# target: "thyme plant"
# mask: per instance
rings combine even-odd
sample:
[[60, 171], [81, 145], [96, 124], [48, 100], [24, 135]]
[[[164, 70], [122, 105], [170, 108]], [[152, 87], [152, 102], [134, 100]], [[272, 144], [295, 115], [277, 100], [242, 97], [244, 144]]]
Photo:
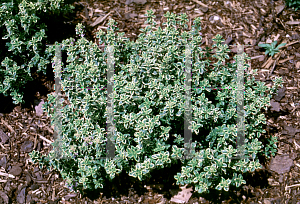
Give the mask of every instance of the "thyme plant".
[[23, 96], [24, 92], [23, 91], [27, 82], [33, 80], [31, 75], [34, 68], [46, 75], [47, 64], [50, 63], [48, 56], [45, 56], [45, 39], [47, 36], [45, 35], [46, 25], [40, 21], [39, 16], [44, 13], [51, 12], [58, 13], [63, 12], [64, 14], [75, 8], [71, 5], [63, 5], [64, 0], [49, 0], [39, 1], [34, 3], [26, 0], [7, 0], [7, 2], [0, 4], [0, 25], [1, 39], [2, 43], [5, 43], [5, 47], [1, 47], [0, 54], [0, 60], [1, 64], [0, 71], [0, 94], [4, 94], [4, 96], [12, 95], [13, 103], [15, 104], [24, 103]]
[[[260, 139], [266, 119], [260, 110], [270, 106], [270, 99], [282, 82], [282, 78], [276, 78], [272, 88], [265, 86], [263, 82], [256, 81], [251, 73], [245, 75], [245, 155], [252, 155], [253, 159], [234, 160], [230, 157], [237, 156], [236, 143], [237, 131], [236, 122], [236, 92], [234, 88], [218, 90], [194, 89], [191, 94], [192, 108], [192, 158], [182, 159], [185, 151], [184, 144], [184, 90], [185, 46], [188, 42], [191, 46], [192, 70], [192, 88], [211, 87], [236, 87], [235, 75], [237, 68], [237, 62], [222, 64], [230, 57], [226, 54], [230, 51], [219, 34], [214, 39], [215, 55], [201, 50], [200, 18], [194, 19], [191, 31], [187, 31], [187, 14], [175, 15], [168, 12], [164, 15], [167, 19], [163, 29], [159, 27], [153, 31], [156, 24], [152, 9], [147, 14], [147, 25], [135, 43], [124, 37], [124, 33], [115, 34], [117, 24], [113, 19], [109, 20], [107, 32], [100, 30], [97, 35], [103, 45], [114, 45], [115, 68], [113, 97], [116, 132], [114, 136], [116, 157], [112, 159], [100, 159], [106, 156], [106, 146], [107, 90], [102, 88], [108, 86], [106, 78], [108, 53], [107, 46], [103, 53], [96, 44], [88, 41], [84, 37], [84, 27], [79, 23], [75, 32], [82, 37], [76, 42], [72, 38], [63, 40], [61, 50], [68, 53], [67, 65], [62, 64], [62, 86], [71, 104], [62, 108], [62, 158], [57, 159], [52, 151], [46, 156], [34, 150], [30, 155], [33, 162], [40, 164], [40, 168], [47, 166], [58, 170], [72, 190], [78, 190], [104, 188], [107, 180], [111, 180], [122, 171], [126, 171], [128, 175], [143, 180], [147, 178], [153, 170], [166, 167], [178, 162], [182, 163], [182, 169], [174, 176], [178, 184], [192, 184], [199, 193], [206, 192], [213, 188], [228, 190], [230, 185], [238, 186], [245, 184], [241, 172], [253, 171], [261, 167], [256, 155], [261, 154], [268, 156], [276, 152], [276, 137], [271, 136], [265, 148]], [[43, 107], [52, 118], [54, 111], [53, 105], [56, 98], [52, 95], [48, 95], [48, 100]], [[54, 56], [55, 46], [47, 48], [47, 54]], [[214, 58], [217, 62], [212, 64], [208, 57]], [[91, 87], [95, 89], [81, 89], [82, 87]], [[250, 66], [244, 63], [244, 68]]]

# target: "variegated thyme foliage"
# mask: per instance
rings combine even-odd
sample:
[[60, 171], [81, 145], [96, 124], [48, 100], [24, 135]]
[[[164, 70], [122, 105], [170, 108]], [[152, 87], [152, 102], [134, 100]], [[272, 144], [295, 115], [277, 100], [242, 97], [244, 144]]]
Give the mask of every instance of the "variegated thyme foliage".
[[45, 34], [45, 29], [47, 29], [44, 23], [40, 22], [40, 16], [47, 12], [53, 12], [57, 14], [61, 12], [66, 13], [75, 8], [71, 5], [62, 6], [65, 0], [49, 0], [39, 1], [34, 3], [26, 0], [6, 0], [10, 3], [1, 3], [0, 12], [0, 28], [2, 37], [1, 41], [5, 42], [4, 40], [9, 41], [5, 43], [7, 49], [0, 49], [1, 54], [0, 59], [1, 64], [0, 71], [0, 94], [8, 95], [12, 96], [13, 102], [15, 104], [24, 103], [23, 96], [23, 91], [28, 81], [32, 81], [32, 69], [36, 67], [38, 72], [43, 72], [46, 76], [46, 65], [50, 63], [49, 57], [45, 55], [45, 38], [48, 38]]
[[[229, 48], [226, 44], [222, 45], [223, 39], [219, 34], [213, 39], [216, 52], [212, 57], [218, 60], [211, 65], [210, 52], [201, 50], [200, 18], [195, 19], [191, 31], [186, 31], [188, 19], [186, 13], [178, 16], [168, 13], [164, 16], [168, 19], [163, 30], [160, 26], [155, 32], [154, 12], [150, 9], [147, 13], [148, 18], [146, 22], [150, 24], [143, 31], [135, 43], [123, 37], [124, 33], [115, 36], [116, 22], [111, 19], [108, 25], [107, 34], [100, 30], [97, 36], [100, 40], [100, 44], [114, 45], [115, 70], [114, 79], [114, 90], [112, 95], [114, 99], [114, 112], [116, 131], [115, 139], [116, 159], [99, 159], [106, 156], [106, 119], [107, 91], [102, 88], [107, 86], [107, 47], [103, 52], [93, 43], [86, 40], [83, 36], [83, 28], [80, 23], [77, 27], [77, 34], [82, 36], [81, 40], [68, 39], [62, 42], [62, 50], [67, 51], [69, 64], [65, 66], [62, 76], [62, 85], [72, 105], [63, 108], [62, 113], [63, 142], [62, 151], [64, 158], [55, 160], [53, 152], [46, 156], [36, 152], [31, 153], [32, 161], [57, 169], [70, 186], [75, 190], [102, 188], [105, 186], [105, 179], [112, 179], [123, 170], [129, 175], [142, 180], [148, 177], [151, 171], [178, 162], [182, 162], [182, 170], [175, 175], [178, 184], [193, 184], [198, 192], [206, 192], [213, 188], [229, 190], [229, 185], [241, 186], [244, 182], [241, 172], [252, 171], [261, 167], [257, 158], [258, 153], [268, 156], [276, 151], [276, 138], [271, 136], [265, 148], [259, 140], [264, 130], [262, 125], [266, 123], [264, 115], [260, 113], [261, 108], [265, 108], [270, 105], [270, 99], [282, 82], [281, 78], [276, 78], [272, 88], [267, 87], [261, 82], [257, 82], [251, 74], [245, 74], [245, 95], [244, 99], [245, 117], [245, 155], [252, 155], [254, 161], [248, 159], [238, 160], [231, 159], [232, 156], [237, 156], [236, 143], [237, 132], [236, 121], [237, 116], [236, 109], [237, 104], [235, 87], [238, 86], [235, 77], [238, 62], [222, 64], [228, 57]], [[200, 89], [195, 89], [191, 92], [192, 108], [193, 158], [182, 160], [185, 151], [183, 129], [184, 114], [185, 46], [188, 42], [191, 48], [192, 68], [192, 88], [211, 87], [233, 87], [233, 89], [212, 90]], [[49, 95], [44, 107], [50, 116], [54, 116], [54, 96]], [[54, 55], [55, 48], [50, 46], [46, 53]], [[93, 91], [79, 87], [94, 87]], [[250, 66], [244, 63], [244, 68]]]

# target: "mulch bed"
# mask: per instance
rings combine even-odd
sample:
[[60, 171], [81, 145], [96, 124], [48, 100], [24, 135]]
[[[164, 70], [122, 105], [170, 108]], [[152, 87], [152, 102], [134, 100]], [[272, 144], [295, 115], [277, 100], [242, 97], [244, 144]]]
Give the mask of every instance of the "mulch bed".
[[[71, 37], [75, 38], [75, 25], [81, 21], [86, 27], [86, 38], [98, 44], [94, 34], [100, 29], [105, 29], [109, 18], [112, 18], [118, 22], [119, 32], [125, 32], [125, 36], [134, 41], [140, 33], [139, 29], [145, 27], [143, 24], [146, 19], [144, 15], [148, 9], [154, 9], [158, 25], [167, 20], [162, 16], [168, 11], [176, 13], [187, 13], [191, 21], [196, 17], [202, 17], [202, 29], [203, 43], [201, 47], [211, 46], [213, 37], [218, 34], [222, 35], [231, 50], [230, 59], [236, 54], [236, 44], [244, 44], [246, 53], [251, 57], [250, 70], [259, 69], [256, 80], [264, 81], [268, 85], [272, 85], [271, 78], [283, 76], [284, 86], [271, 101], [272, 107], [265, 112], [267, 120], [265, 136], [276, 135], [279, 141], [276, 156], [268, 160], [260, 158], [263, 168], [252, 173], [243, 174], [247, 184], [240, 188], [230, 188], [229, 192], [222, 192], [212, 191], [210, 193], [198, 195], [191, 186], [179, 187], [171, 176], [180, 170], [180, 165], [153, 172], [153, 178], [141, 182], [122, 173], [116, 177], [110, 187], [101, 191], [90, 192], [86, 190], [84, 195], [68, 190], [58, 171], [42, 169], [30, 162], [28, 154], [33, 150], [40, 151], [44, 154], [48, 154], [53, 148], [50, 144], [53, 140], [53, 128], [46, 113], [40, 113], [40, 101], [47, 101], [47, 94], [54, 92], [54, 77], [50, 65], [46, 76], [34, 73], [34, 80], [24, 87], [26, 104], [19, 106], [13, 105], [10, 97], [0, 96], [1, 105], [0, 110], [0, 167], [0, 203], [152, 203], [178, 203], [184, 196], [188, 197], [188, 203], [263, 203], [267, 204], [276, 203], [300, 203], [299, 179], [300, 155], [300, 135], [299, 120], [300, 110], [298, 87], [299, 89], [299, 71], [300, 66], [299, 39], [300, 10], [296, 11], [285, 7], [285, 1], [249, 1], [201, 1], [196, 0], [188, 1], [172, 0], [168, 1], [132, 0], [108, 1], [89, 1], [83, 2], [75, 1], [76, 13], [65, 16], [58, 16], [44, 19], [49, 29], [46, 33], [50, 44]], [[263, 55], [265, 50], [257, 46], [259, 42], [270, 43], [276, 40], [280, 43], [287, 43], [280, 52], [272, 57]], [[62, 54], [62, 60], [66, 65], [66, 54]], [[180, 192], [184, 195], [174, 199]]]

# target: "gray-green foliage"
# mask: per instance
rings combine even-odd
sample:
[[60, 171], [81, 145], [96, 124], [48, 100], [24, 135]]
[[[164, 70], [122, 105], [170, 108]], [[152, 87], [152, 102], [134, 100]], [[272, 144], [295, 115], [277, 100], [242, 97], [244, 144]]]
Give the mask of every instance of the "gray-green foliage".
[[300, 7], [300, 1], [298, 0], [285, 0], [286, 4], [286, 6], [290, 7], [291, 8], [295, 9], [296, 12]]
[[[259, 110], [270, 105], [270, 98], [282, 82], [280, 78], [276, 78], [273, 88], [266, 87], [263, 82], [257, 82], [251, 74], [245, 74], [245, 144], [246, 155], [252, 155], [255, 160], [231, 160], [231, 156], [237, 156], [236, 143], [237, 132], [236, 121], [236, 107], [237, 103], [235, 89], [209, 90], [193, 90], [191, 95], [193, 115], [192, 127], [193, 139], [191, 145], [194, 149], [191, 153], [194, 157], [188, 160], [182, 159], [184, 154], [184, 141], [183, 128], [177, 127], [181, 132], [170, 134], [171, 129], [177, 126], [184, 120], [185, 48], [186, 43], [190, 44], [192, 52], [192, 88], [199, 87], [236, 87], [235, 75], [237, 68], [237, 62], [225, 65], [221, 64], [228, 56], [229, 49], [226, 44], [222, 45], [223, 39], [219, 34], [214, 39], [216, 51], [212, 57], [218, 60], [213, 65], [208, 58], [210, 53], [202, 51], [199, 45], [202, 39], [199, 34], [200, 28], [200, 18], [195, 19], [191, 31], [183, 31], [187, 26], [187, 15], [183, 14], [178, 17], [174, 14], [166, 13], [167, 23], [164, 29], [159, 28], [153, 31], [155, 24], [153, 11], [147, 11], [149, 25], [144, 29], [136, 42], [130, 41], [120, 33], [116, 36], [114, 32], [117, 28], [114, 20], [109, 21], [107, 33], [100, 30], [97, 36], [100, 40], [100, 44], [114, 45], [115, 68], [114, 81], [114, 114], [117, 133], [115, 137], [116, 158], [112, 159], [101, 160], [100, 157], [105, 157], [106, 139], [106, 119], [107, 91], [100, 88], [107, 86], [106, 74], [107, 70], [107, 47], [103, 53], [94, 43], [86, 41], [83, 37], [83, 26], [79, 24], [76, 31], [82, 38], [77, 42], [73, 39], [68, 39], [62, 42], [62, 51], [68, 51], [68, 62], [62, 74], [62, 85], [71, 104], [62, 108], [62, 159], [55, 159], [53, 150], [46, 156], [34, 151], [30, 154], [33, 161], [59, 170], [62, 176], [73, 189], [90, 189], [101, 188], [105, 187], [104, 178], [112, 179], [123, 170], [132, 176], [142, 180], [149, 176], [152, 170], [164, 167], [180, 161], [182, 165], [182, 169], [175, 177], [180, 184], [192, 183], [199, 192], [205, 192], [212, 188], [228, 190], [229, 185], [241, 186], [244, 182], [241, 172], [252, 171], [261, 167], [257, 158], [258, 153], [268, 156], [276, 151], [276, 138], [271, 136], [266, 150], [259, 139], [262, 133], [266, 132], [261, 126], [266, 123], [264, 115]], [[53, 105], [56, 98], [52, 95], [48, 95], [48, 102], [43, 106], [51, 117], [54, 113]], [[94, 90], [82, 89], [65, 89], [65, 87], [90, 87], [99, 88]], [[55, 48], [50, 46], [46, 52], [54, 56]], [[207, 135], [202, 135], [205, 126], [211, 132]], [[213, 92], [214, 102], [210, 100]], [[245, 61], [244, 66], [249, 67]]]
[[49, 56], [45, 56], [45, 38], [47, 38], [45, 31], [46, 27], [44, 23], [40, 22], [38, 16], [43, 13], [46, 13], [51, 11], [57, 13], [63, 12], [64, 13], [68, 12], [75, 7], [71, 5], [62, 6], [63, 0], [51, 0], [39, 1], [34, 3], [30, 1], [23, 0], [15, 1], [12, 0], [7, 3], [2, 3], [0, 10], [0, 29], [2, 36], [2, 40], [7, 40], [5, 50], [0, 50], [0, 59], [1, 63], [0, 74], [0, 94], [2, 93], [6, 96], [11, 95], [14, 104], [24, 103], [22, 90], [28, 81], [32, 81], [33, 79], [31, 75], [33, 68], [37, 68], [37, 71], [46, 74], [47, 63], [50, 63]]
[[268, 44], [260, 44], [257, 46], [262, 47], [266, 49], [265, 55], [269, 54], [270, 55], [273, 57], [273, 55], [279, 52], [279, 48], [287, 44], [285, 43], [279, 44], [276, 48], [275, 46], [277, 43], [277, 41], [275, 41], [270, 44], [272, 45]]

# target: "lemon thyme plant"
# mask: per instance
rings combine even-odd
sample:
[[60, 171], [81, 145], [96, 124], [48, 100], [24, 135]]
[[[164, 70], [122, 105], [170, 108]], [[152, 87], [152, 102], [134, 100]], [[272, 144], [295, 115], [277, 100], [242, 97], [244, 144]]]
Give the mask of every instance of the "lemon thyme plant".
[[2, 39], [5, 44], [5, 48], [0, 50], [1, 55], [0, 58], [1, 65], [0, 72], [0, 94], [2, 93], [6, 96], [11, 95], [14, 104], [24, 103], [22, 89], [28, 81], [32, 81], [33, 79], [31, 75], [33, 68], [37, 68], [37, 72], [42, 72], [46, 75], [47, 64], [50, 63], [48, 56], [45, 56], [45, 38], [48, 38], [45, 34], [46, 25], [39, 21], [39, 16], [45, 12], [64, 13], [71, 11], [75, 7], [71, 5], [64, 5], [63, 7], [64, 0], [51, 0], [39, 1], [34, 3], [30, 1], [22, 0], [7, 0], [7, 2], [0, 5], [0, 27]]
[[[186, 14], [176, 15], [168, 12], [164, 15], [167, 19], [164, 29], [153, 30], [156, 25], [154, 13], [151, 9], [147, 13], [149, 25], [144, 29], [135, 43], [123, 37], [124, 33], [114, 34], [117, 29], [115, 20], [109, 19], [107, 33], [100, 30], [97, 35], [101, 44], [114, 45], [115, 70], [113, 98], [116, 133], [114, 137], [116, 153], [113, 159], [100, 159], [106, 156], [106, 143], [107, 91], [102, 88], [107, 86], [107, 46], [103, 53], [95, 44], [84, 39], [84, 27], [80, 24], [76, 26], [76, 33], [82, 37], [76, 42], [72, 38], [63, 40], [61, 50], [68, 53], [67, 65], [62, 64], [62, 87], [71, 104], [62, 108], [62, 157], [58, 160], [52, 151], [46, 156], [34, 150], [30, 155], [32, 161], [48, 168], [58, 169], [70, 188], [78, 190], [104, 188], [106, 184], [122, 171], [126, 171], [128, 175], [143, 180], [150, 176], [151, 171], [181, 162], [183, 169], [174, 176], [179, 184], [192, 184], [199, 193], [206, 192], [213, 188], [228, 190], [230, 185], [239, 186], [245, 184], [241, 172], [253, 171], [261, 167], [257, 158], [260, 153], [267, 156], [276, 152], [276, 137], [270, 136], [266, 149], [260, 139], [266, 119], [259, 111], [270, 106], [270, 99], [282, 82], [282, 78], [276, 78], [272, 88], [265, 86], [263, 82], [257, 82], [251, 73], [245, 75], [245, 155], [251, 155], [254, 160], [245, 159], [237, 160], [230, 158], [237, 155], [236, 144], [237, 131], [236, 122], [236, 92], [234, 88], [218, 90], [194, 89], [191, 94], [192, 106], [192, 158], [182, 159], [185, 151], [184, 144], [184, 91], [185, 46], [188, 42], [191, 46], [192, 70], [192, 88], [211, 87], [236, 87], [235, 75], [238, 62], [223, 64], [230, 50], [226, 44], [220, 44], [224, 41], [219, 34], [213, 39], [215, 54], [211, 56], [218, 61], [212, 64], [208, 58], [211, 54], [201, 50], [200, 18], [194, 19], [191, 31], [186, 31], [188, 19]], [[48, 100], [43, 107], [52, 118], [54, 111], [53, 105], [56, 98], [52, 95], [48, 95]], [[47, 54], [54, 56], [55, 46], [47, 48]], [[82, 87], [91, 87], [95, 89], [79, 89]], [[244, 61], [244, 67], [249, 67]]]

